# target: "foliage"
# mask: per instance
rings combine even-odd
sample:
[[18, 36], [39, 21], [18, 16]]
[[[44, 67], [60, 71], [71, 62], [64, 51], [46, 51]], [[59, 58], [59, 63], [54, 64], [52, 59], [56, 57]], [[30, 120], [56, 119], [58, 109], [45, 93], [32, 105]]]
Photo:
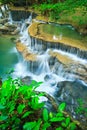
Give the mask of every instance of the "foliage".
[[65, 111], [66, 104], [64, 103], [60, 104], [58, 108], [57, 113], [49, 112], [48, 112], [47, 108], [44, 107], [44, 103], [43, 102], [39, 102], [40, 97], [43, 96], [43, 93], [36, 93], [35, 90], [42, 82], [31, 81], [33, 82], [28, 86], [22, 84], [24, 83], [21, 83], [20, 79], [15, 79], [13, 80], [10, 76], [8, 79], [4, 81], [1, 87], [0, 92], [0, 129], [3, 130], [9, 129], [16, 130], [22, 129], [25, 130], [46, 130], [52, 128], [55, 130], [73, 130], [77, 129], [75, 123], [71, 121], [70, 117], [63, 114], [64, 109]]
[[42, 95], [40, 94], [37, 95], [34, 90], [42, 83], [40, 82], [32, 81], [32, 82], [29, 86], [23, 85], [22, 84], [20, 80], [18, 79], [13, 80], [13, 79], [9, 77], [6, 81], [3, 82], [0, 92], [0, 115], [1, 113], [0, 118], [0, 129], [7, 129], [11, 127], [11, 129], [18, 129], [22, 123], [22, 126], [25, 122], [25, 119], [28, 119], [30, 115], [31, 115], [37, 111], [41, 108], [43, 107], [44, 103], [40, 103], [39, 101], [39, 97]]
[[85, 105], [84, 106], [84, 102], [83, 99], [79, 98], [78, 100], [77, 98], [78, 107], [76, 107], [76, 110], [75, 110], [77, 114], [81, 114], [80, 115], [84, 113], [87, 118], [87, 109]]
[[[66, 0], [64, 1], [57, 2], [51, 1], [53, 2], [49, 2], [41, 3], [38, 7], [38, 4], [34, 5], [34, 7], [35, 9], [40, 11], [42, 15], [49, 17], [51, 20], [55, 20], [57, 21], [59, 20], [64, 21], [65, 19], [66, 23], [68, 21], [73, 21], [74, 23], [78, 23], [78, 25], [83, 25], [87, 23], [87, 19], [86, 15], [87, 11], [87, 0], [81, 1], [83, 0], [76, 0], [78, 1], [74, 0]], [[74, 14], [76, 18], [75, 20], [74, 18]], [[77, 10], [80, 9], [79, 11]], [[78, 11], [78, 15], [77, 13]], [[72, 15], [72, 19], [71, 17]], [[86, 10], [83, 10], [84, 9]]]

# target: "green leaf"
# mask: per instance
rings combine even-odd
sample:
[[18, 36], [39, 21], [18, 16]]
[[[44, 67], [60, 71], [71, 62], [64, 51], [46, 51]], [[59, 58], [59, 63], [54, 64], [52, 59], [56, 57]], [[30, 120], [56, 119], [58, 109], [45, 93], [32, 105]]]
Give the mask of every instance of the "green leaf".
[[60, 122], [66, 119], [63, 117], [55, 117], [49, 120], [52, 122]]
[[33, 111], [29, 111], [25, 113], [24, 114], [22, 117], [22, 118], [26, 118], [28, 116], [33, 113]]
[[17, 119], [13, 121], [16, 123], [13, 123], [17, 125], [18, 124], [19, 125], [21, 121], [20, 118], [15, 118]]
[[33, 87], [33, 91], [34, 90], [42, 84], [44, 82], [38, 82], [34, 80], [32, 80], [32, 82], [29, 86], [29, 87]]
[[58, 127], [58, 128], [55, 129], [57, 130], [63, 130], [63, 128], [62, 127]]
[[20, 104], [17, 108], [18, 113], [21, 114], [22, 113], [24, 108], [25, 108], [25, 104]]
[[51, 111], [49, 114], [50, 119], [51, 118], [53, 118], [53, 113]]
[[43, 107], [44, 105], [43, 101], [42, 103], [39, 103], [39, 97], [37, 95], [33, 97], [32, 98], [31, 102], [29, 102], [29, 106], [35, 110], [37, 110]]
[[51, 126], [50, 123], [47, 122], [43, 124], [42, 129], [43, 130], [47, 130], [47, 128]]
[[62, 112], [62, 110], [63, 112], [66, 106], [66, 103], [61, 103], [58, 108], [58, 110]]
[[9, 116], [5, 116], [1, 115], [0, 117], [0, 121], [5, 121], [8, 117]]
[[75, 123], [71, 122], [73, 123], [70, 123], [69, 128], [71, 130], [75, 130], [76, 128], [76, 127]]
[[70, 123], [70, 117], [68, 117], [64, 120], [66, 121], [61, 123], [63, 124], [60, 124], [64, 127], [67, 127]]
[[41, 120], [40, 118], [37, 123], [36, 121], [36, 127], [35, 125], [34, 130], [40, 130], [40, 125], [42, 121]]
[[67, 117], [65, 121], [67, 126], [69, 125], [70, 121], [70, 117]]
[[1, 103], [0, 105], [0, 110], [5, 109], [5, 105], [4, 107]]
[[63, 121], [61, 125], [64, 127], [67, 127], [66, 123], [64, 122]]
[[23, 127], [24, 130], [31, 130], [35, 127], [36, 123], [36, 121], [32, 122], [26, 122]]
[[56, 117], [60, 117], [63, 116], [63, 113], [60, 112], [56, 114]]
[[1, 104], [4, 104], [2, 105], [6, 104], [6, 98], [2, 96], [1, 98], [1, 102], [0, 100]]
[[48, 121], [48, 111], [45, 107], [43, 110], [43, 119], [45, 122]]

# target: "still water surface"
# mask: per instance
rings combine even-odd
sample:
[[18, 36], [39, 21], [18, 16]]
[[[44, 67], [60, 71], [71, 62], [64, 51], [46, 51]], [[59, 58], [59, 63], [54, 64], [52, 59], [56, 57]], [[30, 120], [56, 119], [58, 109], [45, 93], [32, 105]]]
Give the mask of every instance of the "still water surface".
[[4, 76], [6, 72], [7, 72], [13, 68], [14, 68], [15, 64], [18, 62], [17, 49], [16, 51], [15, 44], [9, 39], [11, 38], [4, 37], [0, 37], [0, 76]]

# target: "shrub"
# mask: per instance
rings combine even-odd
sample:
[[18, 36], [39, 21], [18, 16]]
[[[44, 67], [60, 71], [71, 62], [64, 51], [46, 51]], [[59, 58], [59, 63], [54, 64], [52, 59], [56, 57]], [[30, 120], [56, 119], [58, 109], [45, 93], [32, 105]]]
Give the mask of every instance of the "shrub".
[[47, 108], [44, 107], [44, 103], [43, 102], [39, 102], [40, 97], [44, 95], [45, 97], [45, 93], [38, 92], [35, 92], [35, 90], [42, 82], [31, 81], [33, 82], [31, 84], [27, 86], [22, 83], [21, 83], [20, 79], [15, 79], [13, 80], [10, 76], [8, 79], [4, 81], [0, 89], [0, 129], [3, 130], [8, 130], [6, 129], [13, 130], [50, 130], [50, 129], [57, 130], [73, 130], [77, 129], [77, 127], [75, 123], [70, 120], [72, 119], [68, 116], [66, 116], [65, 117], [64, 112], [66, 105], [65, 103], [60, 104], [58, 108], [56, 113], [52, 112], [48, 112]]

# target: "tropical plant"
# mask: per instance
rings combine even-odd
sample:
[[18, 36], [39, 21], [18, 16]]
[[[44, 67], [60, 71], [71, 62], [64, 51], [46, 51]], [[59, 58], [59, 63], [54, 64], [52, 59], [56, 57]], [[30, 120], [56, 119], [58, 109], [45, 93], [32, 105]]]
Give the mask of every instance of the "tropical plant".
[[5, 130], [9, 128], [10, 129], [18, 129], [22, 126], [21, 125], [23, 126], [25, 122], [25, 119], [29, 120], [28, 121], [32, 119], [30, 119], [30, 115], [31, 115], [37, 111], [41, 108], [43, 107], [44, 103], [40, 103], [39, 101], [39, 97], [43, 95], [39, 94], [37, 95], [34, 90], [42, 83], [40, 82], [32, 81], [32, 83], [28, 86], [22, 84], [20, 80], [21, 79], [17, 79], [13, 80], [13, 79], [9, 77], [6, 81], [4, 81], [0, 90], [0, 129], [1, 129]]
[[53, 128], [55, 130], [77, 130], [77, 125], [71, 120], [70, 116], [66, 116], [64, 113], [64, 112], [66, 105], [65, 103], [61, 103], [58, 108], [56, 113], [54, 112], [48, 111], [46, 107], [45, 109], [44, 102], [39, 102], [40, 97], [45, 96], [45, 94], [40, 92], [38, 94], [35, 90], [36, 88], [42, 84], [42, 82], [38, 82], [34, 81], [29, 85], [24, 85], [21, 81], [20, 79], [13, 79], [9, 76], [7, 80], [4, 81], [0, 89], [0, 129], [3, 130], [8, 130], [6, 129], [13, 130], [49, 130]]

